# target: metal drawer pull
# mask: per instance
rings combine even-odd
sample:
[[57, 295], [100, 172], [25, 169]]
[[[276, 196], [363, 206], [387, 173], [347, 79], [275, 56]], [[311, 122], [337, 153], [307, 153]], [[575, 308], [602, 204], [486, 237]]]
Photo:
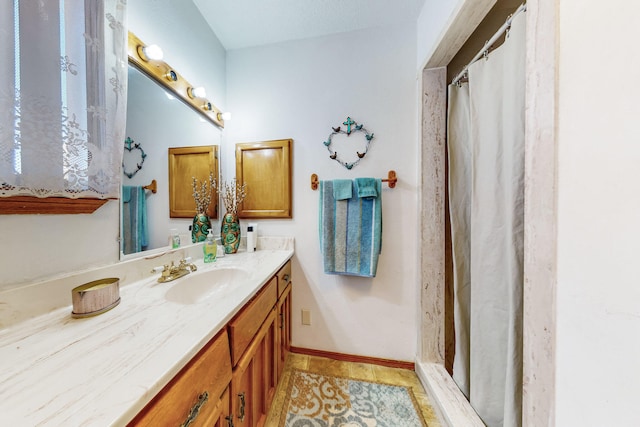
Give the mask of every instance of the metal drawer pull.
[[280, 323], [279, 327], [280, 329], [284, 329], [284, 313], [280, 313], [279, 315], [280, 319]]
[[239, 410], [240, 414], [238, 417], [239, 418], [241, 422], [243, 422], [245, 417], [245, 403], [246, 405], [245, 396], [245, 392], [241, 392], [243, 393], [239, 393], [238, 395], [240, 399], [240, 406]]
[[207, 391], [206, 391], [199, 395], [198, 400], [194, 406], [191, 409], [184, 423], [179, 427], [188, 427], [197, 417], [199, 413], [202, 406], [207, 402], [209, 395]]
[[233, 418], [233, 414], [228, 415], [230, 416], [225, 417], [228, 423], [228, 427], [234, 427]]

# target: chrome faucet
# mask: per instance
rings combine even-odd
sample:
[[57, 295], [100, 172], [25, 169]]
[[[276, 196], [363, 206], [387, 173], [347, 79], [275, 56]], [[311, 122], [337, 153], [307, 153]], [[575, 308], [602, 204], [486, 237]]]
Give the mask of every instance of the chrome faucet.
[[152, 274], [161, 270], [161, 274], [157, 282], [162, 283], [169, 282], [184, 276], [188, 274], [197, 270], [197, 266], [190, 262], [192, 258], [188, 257], [187, 258], [180, 260], [178, 265], [176, 266], [172, 260], [170, 265], [166, 264], [163, 266], [154, 268], [151, 272]]

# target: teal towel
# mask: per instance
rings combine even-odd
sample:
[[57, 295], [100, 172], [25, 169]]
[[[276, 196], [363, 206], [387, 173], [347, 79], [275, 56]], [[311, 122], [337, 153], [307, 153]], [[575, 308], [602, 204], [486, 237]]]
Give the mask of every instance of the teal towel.
[[358, 197], [378, 197], [377, 184], [377, 180], [374, 178], [356, 178], [355, 183], [356, 193]]
[[143, 251], [148, 245], [148, 232], [146, 202], [146, 196], [144, 188], [140, 186], [123, 186], [122, 191], [122, 215], [123, 219], [122, 242], [122, 249], [124, 254], [128, 254]]
[[378, 263], [378, 257], [381, 251], [382, 233], [381, 180], [376, 180], [375, 187], [378, 197], [360, 198], [356, 197], [346, 200], [335, 200], [333, 181], [320, 181], [319, 218], [319, 235], [325, 273], [369, 277], [375, 277]]
[[351, 199], [353, 194], [352, 181], [347, 179], [337, 179], [333, 181], [333, 197], [337, 200], [342, 200]]

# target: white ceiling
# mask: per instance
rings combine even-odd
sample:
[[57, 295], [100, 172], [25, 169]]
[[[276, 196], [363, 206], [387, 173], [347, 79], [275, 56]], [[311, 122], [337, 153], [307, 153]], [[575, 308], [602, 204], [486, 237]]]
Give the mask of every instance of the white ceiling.
[[220, 41], [227, 50], [319, 36], [374, 27], [415, 22], [426, 0], [192, 0], [211, 27]]

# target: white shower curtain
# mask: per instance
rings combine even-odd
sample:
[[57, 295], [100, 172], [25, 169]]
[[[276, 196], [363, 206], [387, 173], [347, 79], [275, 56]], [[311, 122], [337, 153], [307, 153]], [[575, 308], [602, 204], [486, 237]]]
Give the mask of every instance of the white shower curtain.
[[490, 427], [503, 427], [521, 426], [522, 376], [522, 299], [523, 277], [524, 160], [525, 14], [521, 13], [513, 19], [508, 38], [503, 45], [469, 67], [468, 84], [449, 87], [449, 185], [455, 296], [454, 309], [456, 349], [453, 377], [485, 424]]
[[469, 346], [470, 342], [469, 333], [469, 314], [471, 293], [470, 280], [470, 228], [471, 182], [471, 128], [469, 98], [469, 88], [466, 83], [459, 87], [455, 85], [449, 85], [448, 138], [449, 186], [449, 201], [452, 249], [454, 296], [455, 352], [453, 368], [453, 378], [465, 396], [469, 399]]

